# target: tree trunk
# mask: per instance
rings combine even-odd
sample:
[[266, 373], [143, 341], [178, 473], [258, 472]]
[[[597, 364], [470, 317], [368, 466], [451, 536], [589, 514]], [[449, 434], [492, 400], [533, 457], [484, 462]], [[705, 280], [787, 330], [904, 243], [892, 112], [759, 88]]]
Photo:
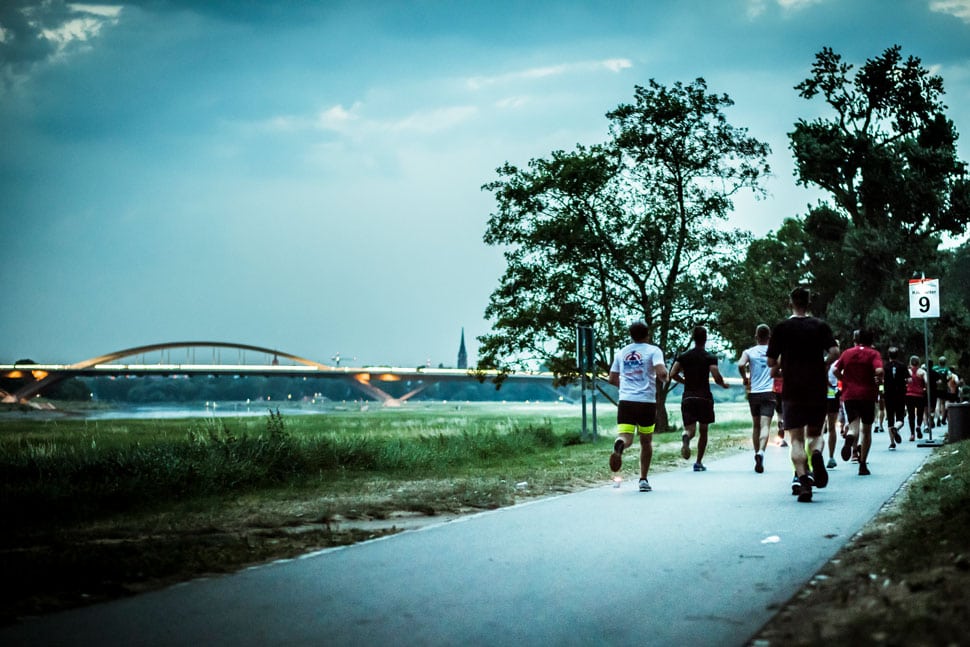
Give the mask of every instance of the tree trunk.
[[667, 433], [676, 430], [676, 424], [671, 425], [670, 420], [666, 406], [666, 401], [668, 392], [663, 383], [658, 381], [657, 386], [657, 397], [656, 412], [655, 433]]

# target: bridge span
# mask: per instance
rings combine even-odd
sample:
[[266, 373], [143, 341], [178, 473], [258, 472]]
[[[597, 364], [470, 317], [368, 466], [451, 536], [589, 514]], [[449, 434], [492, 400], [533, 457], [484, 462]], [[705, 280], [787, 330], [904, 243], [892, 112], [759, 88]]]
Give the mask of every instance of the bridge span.
[[[492, 370], [435, 368], [425, 367], [408, 368], [387, 366], [349, 367], [331, 366], [278, 350], [256, 346], [223, 342], [168, 342], [131, 348], [106, 354], [73, 364], [40, 364], [30, 363], [0, 364], [0, 377], [17, 381], [20, 385], [11, 393], [2, 392], [2, 402], [30, 405], [34, 399], [59, 382], [72, 377], [113, 376], [155, 376], [198, 375], [314, 377], [346, 380], [363, 393], [387, 406], [399, 406], [435, 382], [454, 380], [476, 380], [503, 379], [544, 381], [553, 387], [555, 375], [547, 372], [505, 374]], [[206, 363], [161, 361], [164, 355], [155, 363], [131, 363], [118, 360], [178, 349], [194, 350], [198, 348], [227, 349], [238, 351], [241, 360], [246, 351], [262, 357], [263, 363]], [[377, 385], [383, 382], [403, 382], [413, 383], [415, 387], [400, 397], [393, 397]]]

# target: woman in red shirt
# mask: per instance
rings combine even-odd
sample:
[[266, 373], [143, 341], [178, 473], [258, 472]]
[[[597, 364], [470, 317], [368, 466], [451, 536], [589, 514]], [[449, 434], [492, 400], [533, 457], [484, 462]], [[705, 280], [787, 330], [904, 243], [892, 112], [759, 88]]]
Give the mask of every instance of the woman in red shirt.
[[909, 426], [911, 432], [910, 441], [914, 441], [917, 437], [922, 439], [922, 432], [923, 414], [927, 403], [926, 380], [926, 373], [919, 365], [919, 356], [912, 355], [909, 362], [909, 376], [905, 396], [905, 401]]

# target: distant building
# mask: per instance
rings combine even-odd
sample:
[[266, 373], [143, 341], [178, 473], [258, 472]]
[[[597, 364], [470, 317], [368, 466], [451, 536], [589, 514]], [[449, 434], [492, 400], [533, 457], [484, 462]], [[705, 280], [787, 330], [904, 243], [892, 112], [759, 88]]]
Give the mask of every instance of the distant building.
[[457, 364], [457, 368], [462, 369], [467, 369], [467, 355], [464, 334], [464, 330], [462, 326], [460, 345], [458, 353]]

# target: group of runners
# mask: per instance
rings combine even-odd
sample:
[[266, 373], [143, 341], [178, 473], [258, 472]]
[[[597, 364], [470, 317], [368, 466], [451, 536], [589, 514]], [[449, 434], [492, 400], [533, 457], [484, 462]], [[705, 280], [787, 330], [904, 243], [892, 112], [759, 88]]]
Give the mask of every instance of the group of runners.
[[[801, 286], [790, 293], [791, 316], [772, 327], [760, 323], [755, 330], [755, 344], [742, 352], [738, 365], [751, 413], [755, 472], [764, 473], [765, 452], [775, 411], [780, 415], [779, 435], [787, 440], [794, 473], [791, 489], [799, 502], [811, 502], [814, 488], [825, 488], [829, 480], [827, 470], [835, 467], [837, 433], [844, 437], [840, 455], [845, 462], [858, 461], [858, 475], [870, 475], [868, 460], [876, 417], [887, 418], [891, 450], [903, 441], [900, 431], [908, 418], [911, 441], [922, 436], [922, 419], [932, 381], [914, 356], [907, 367], [898, 358], [898, 348], [889, 348], [887, 363], [873, 346], [873, 336], [867, 329], [854, 331], [852, 346], [841, 352], [829, 324], [809, 314], [810, 292]], [[695, 472], [706, 471], [703, 460], [707, 446], [709, 425], [714, 422], [714, 402], [710, 383], [729, 388], [719, 370], [716, 357], [706, 350], [707, 330], [700, 325], [692, 330], [692, 348], [676, 357], [668, 372], [662, 350], [648, 341], [649, 330], [643, 322], [635, 322], [629, 330], [632, 341], [615, 355], [607, 380], [618, 387], [617, 434], [609, 460], [611, 471], [620, 471], [624, 451], [632, 446], [635, 434], [641, 443], [639, 491], [651, 491], [648, 474], [653, 452], [652, 439], [656, 421], [657, 384], [682, 383], [681, 407], [684, 426], [681, 454], [684, 459], [691, 458], [691, 443], [697, 435]], [[828, 440], [828, 464], [823, 455], [826, 427]], [[938, 423], [945, 414], [945, 397], [941, 402]]]

